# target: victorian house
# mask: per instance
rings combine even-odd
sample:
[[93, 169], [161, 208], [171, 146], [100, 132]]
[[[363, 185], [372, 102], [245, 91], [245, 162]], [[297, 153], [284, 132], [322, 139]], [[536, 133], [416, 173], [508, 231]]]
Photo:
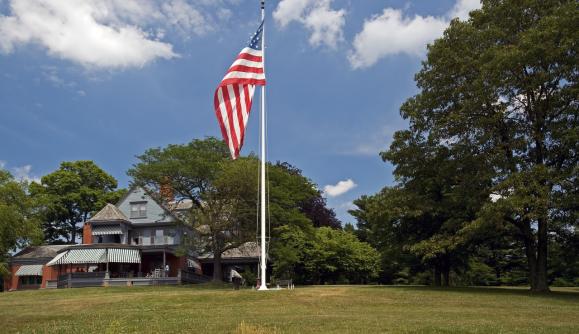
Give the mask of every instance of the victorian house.
[[[198, 254], [180, 247], [182, 239], [195, 232], [179, 223], [178, 217], [182, 217], [190, 208], [190, 203], [171, 203], [169, 208], [154, 199], [149, 192], [140, 187], [132, 187], [128, 192], [116, 205], [108, 204], [83, 225], [82, 244], [74, 245], [54, 245], [30, 247], [14, 255], [10, 262], [11, 275], [4, 280], [4, 290], [42, 288], [97, 286], [120, 286], [193, 283], [208, 281], [209, 277], [204, 275], [203, 269], [210, 269], [211, 254]], [[258, 261], [258, 249], [254, 243], [249, 243], [236, 253], [224, 254], [226, 258], [230, 255], [230, 261], [224, 261], [225, 273], [229, 267], [236, 265], [255, 266]]]

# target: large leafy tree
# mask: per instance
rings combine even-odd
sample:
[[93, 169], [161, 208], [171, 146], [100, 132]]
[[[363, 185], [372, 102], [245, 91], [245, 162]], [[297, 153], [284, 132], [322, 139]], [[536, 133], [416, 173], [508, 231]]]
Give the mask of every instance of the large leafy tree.
[[[337, 229], [343, 228], [339, 219], [337, 218], [334, 210], [327, 207], [326, 199], [322, 196], [322, 192], [318, 190], [316, 193], [309, 191], [310, 196], [300, 203], [300, 211], [306, 215], [306, 217], [310, 219], [315, 227], [323, 227], [325, 226]], [[296, 167], [286, 162], [277, 162], [274, 167], [279, 171], [283, 172], [287, 176], [292, 176], [302, 181], [303, 184], [312, 183], [307, 180], [303, 179], [302, 171]]]
[[[195, 140], [185, 145], [170, 145], [164, 148], [150, 149], [138, 157], [139, 161], [127, 173], [133, 177], [135, 183], [145, 186], [160, 195], [164, 187], [170, 187], [177, 200], [192, 200], [193, 206], [190, 214], [183, 222], [194, 229], [200, 238], [192, 247], [211, 252], [214, 260], [213, 280], [222, 280], [221, 255], [226, 251], [248, 241], [255, 241], [257, 225], [258, 189], [258, 160], [253, 156], [246, 157], [231, 161], [227, 147], [223, 142], [215, 138], [210, 137], [202, 140]], [[278, 236], [277, 227], [290, 226], [297, 229], [306, 229], [312, 226], [311, 208], [321, 204], [313, 204], [320, 195], [314, 184], [301, 174], [300, 170], [286, 163], [279, 163], [274, 165], [267, 163], [268, 192], [268, 219], [271, 230], [272, 248], [277, 247]], [[324, 207], [316, 216], [325, 222], [332, 220], [332, 211]]]
[[301, 229], [288, 226], [281, 226], [278, 231], [280, 241], [272, 251], [274, 259], [274, 275], [280, 278], [292, 277], [298, 283], [322, 284], [327, 283], [366, 283], [377, 277], [380, 267], [380, 254], [367, 243], [359, 241], [354, 234], [341, 230], [328, 227]]
[[117, 182], [115, 178], [105, 172], [92, 161], [82, 160], [70, 162], [62, 162], [59, 169], [42, 177], [40, 184], [34, 182], [30, 186], [30, 194], [42, 207], [41, 211], [42, 215], [45, 240], [50, 243], [75, 243], [80, 232], [82, 222], [86, 221], [92, 213], [99, 210], [108, 202], [117, 202], [125, 190], [116, 190]]
[[10, 252], [23, 247], [31, 243], [40, 242], [42, 239], [42, 233], [40, 227], [40, 223], [36, 214], [36, 206], [34, 202], [27, 194], [27, 184], [23, 182], [16, 182], [7, 171], [0, 169], [0, 276], [4, 276], [7, 272], [6, 260]]
[[221, 280], [221, 254], [231, 247], [235, 247], [246, 240], [246, 235], [232, 233], [236, 223], [229, 219], [235, 216], [238, 208], [234, 199], [228, 200], [220, 190], [229, 188], [225, 181], [217, 187], [217, 181], [227, 162], [229, 153], [225, 143], [215, 138], [209, 137], [202, 140], [196, 139], [185, 145], [171, 144], [164, 148], [154, 148], [146, 150], [143, 155], [138, 156], [139, 162], [130, 169], [127, 174], [132, 177], [134, 182], [151, 190], [155, 194], [159, 194], [159, 200], [165, 200], [161, 194], [164, 189], [170, 189], [176, 201], [189, 200], [194, 204], [190, 213], [182, 222], [195, 230], [204, 239], [201, 246], [212, 252], [214, 257], [214, 280]]
[[459, 159], [475, 157], [481, 164], [480, 169], [489, 174], [495, 201], [488, 201], [478, 214], [479, 218], [470, 228], [487, 224], [504, 224], [524, 245], [527, 259], [531, 289], [535, 291], [548, 291], [547, 265], [549, 236], [568, 229], [577, 222], [578, 185], [577, 174], [577, 149], [579, 145], [577, 67], [577, 42], [579, 38], [579, 4], [575, 1], [541, 0], [507, 1], [503, 0], [484, 0], [482, 9], [472, 13], [468, 21], [453, 20], [441, 39], [429, 46], [427, 58], [416, 78], [420, 93], [407, 101], [401, 108], [402, 115], [409, 120], [411, 134], [452, 152], [468, 152]]

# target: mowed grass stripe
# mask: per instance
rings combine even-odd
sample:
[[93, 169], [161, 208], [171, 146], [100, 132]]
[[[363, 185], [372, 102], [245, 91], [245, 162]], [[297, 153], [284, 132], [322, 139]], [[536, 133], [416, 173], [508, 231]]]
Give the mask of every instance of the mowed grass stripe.
[[521, 289], [489, 288], [464, 288], [436, 289], [427, 287], [379, 286], [325, 286], [301, 287], [291, 291], [256, 292], [249, 290], [234, 291], [210, 286], [95, 288], [13, 292], [0, 294], [0, 314], [1, 332], [44, 333], [156, 333], [161, 332], [184, 333], [235, 333], [242, 323], [268, 332], [285, 333], [538, 333], [579, 333], [579, 291], [575, 289], [561, 289], [550, 294], [534, 294]]

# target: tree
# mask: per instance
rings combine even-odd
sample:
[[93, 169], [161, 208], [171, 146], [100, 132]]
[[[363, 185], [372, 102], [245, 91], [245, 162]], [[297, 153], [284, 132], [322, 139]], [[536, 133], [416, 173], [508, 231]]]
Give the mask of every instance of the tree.
[[[314, 196], [310, 197], [302, 203], [300, 205], [301, 210], [312, 222], [315, 227], [321, 227], [325, 226], [340, 230], [342, 227], [340, 220], [336, 216], [334, 210], [327, 207], [326, 199], [322, 197], [322, 193], [318, 190]], [[287, 172], [287, 174], [297, 177], [303, 177], [301, 170], [294, 166], [286, 162], [280, 162], [278, 161], [275, 166]]]
[[93, 212], [100, 210], [107, 202], [116, 202], [124, 194], [123, 190], [116, 191], [117, 181], [99, 167], [92, 161], [83, 160], [71, 162], [62, 162], [58, 170], [42, 177], [40, 184], [34, 183], [30, 184], [30, 194], [42, 207], [41, 211], [42, 215], [45, 240], [50, 243], [59, 243], [64, 241], [68, 243], [75, 243], [80, 230], [79, 224], [85, 222]]
[[405, 102], [400, 113], [409, 120], [411, 135], [424, 137], [426, 141], [455, 151], [460, 147], [466, 147], [467, 157], [477, 157], [482, 171], [489, 173], [495, 202], [486, 200], [476, 219], [467, 229], [481, 228], [486, 224], [514, 226], [515, 236], [524, 243], [528, 266], [532, 291], [548, 291], [547, 267], [549, 235], [568, 228], [577, 221], [578, 186], [577, 173], [578, 169], [577, 150], [579, 144], [577, 42], [579, 38], [579, 4], [575, 1], [541, 0], [509, 1], [489, 0], [483, 2], [482, 10], [472, 12], [469, 21], [453, 20], [442, 37], [429, 46], [427, 58], [416, 78], [420, 93]]
[[[128, 175], [132, 176], [135, 183], [145, 186], [159, 195], [163, 187], [169, 187], [173, 190], [176, 200], [192, 200], [193, 206], [189, 219], [185, 219], [184, 223], [197, 231], [196, 235], [201, 238], [195, 242], [197, 250], [212, 252], [214, 261], [213, 279], [219, 282], [222, 278], [221, 267], [221, 257], [223, 252], [249, 241], [254, 241], [257, 231], [258, 185], [257, 174], [259, 162], [255, 156], [243, 157], [231, 162], [229, 152], [223, 141], [210, 137], [203, 140], [196, 140], [184, 145], [170, 145], [164, 148], [149, 149], [142, 155], [138, 156], [139, 162], [128, 171]], [[316, 201], [320, 194], [314, 184], [301, 174], [300, 170], [287, 163], [272, 165], [267, 163], [268, 192], [268, 216], [272, 243], [271, 248], [277, 248], [279, 239], [277, 229], [282, 226], [290, 226], [296, 229], [306, 229], [312, 226], [312, 221], [305, 212], [309, 212], [307, 205]], [[331, 221], [331, 216], [327, 215], [331, 210], [325, 208], [320, 216]], [[190, 241], [188, 247], [196, 247]]]
[[27, 194], [27, 184], [23, 182], [17, 182], [13, 178], [7, 171], [0, 169], [0, 268], [0, 276], [8, 275], [7, 260], [10, 252], [23, 247], [31, 243], [39, 243], [42, 239], [42, 234], [39, 221], [35, 214], [36, 205]]
[[226, 200], [216, 187], [216, 182], [226, 163], [229, 155], [226, 145], [221, 141], [211, 136], [203, 140], [196, 139], [187, 144], [182, 145], [172, 144], [164, 148], [157, 148], [149, 149], [143, 154], [137, 157], [139, 161], [126, 173], [133, 178], [134, 183], [145, 187], [157, 194], [160, 200], [165, 200], [160, 195], [163, 187], [169, 187], [172, 191], [176, 201], [189, 200], [194, 204], [190, 215], [182, 222], [192, 228], [204, 238], [202, 246], [213, 253], [214, 263], [214, 280], [218, 281], [222, 280], [220, 259], [223, 252], [243, 241], [232, 243], [233, 234], [228, 231], [234, 227], [230, 218], [234, 216], [235, 210], [233, 201]]
[[328, 227], [301, 229], [292, 228], [288, 226], [281, 226], [278, 231], [281, 242], [273, 249], [274, 265], [274, 276], [282, 278], [293, 277], [296, 282], [320, 284], [327, 283], [366, 283], [377, 277], [380, 266], [380, 254], [368, 244], [358, 240], [354, 234]]

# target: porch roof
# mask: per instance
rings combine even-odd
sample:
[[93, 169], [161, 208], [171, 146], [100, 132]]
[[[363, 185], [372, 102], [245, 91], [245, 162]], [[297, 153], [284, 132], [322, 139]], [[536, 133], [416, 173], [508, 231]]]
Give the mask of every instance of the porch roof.
[[17, 276], [42, 276], [43, 265], [21, 265], [15, 274]]
[[59, 254], [46, 265], [52, 266], [58, 264], [81, 264], [112, 263], [141, 263], [141, 257], [138, 249], [130, 248], [73, 248]]

